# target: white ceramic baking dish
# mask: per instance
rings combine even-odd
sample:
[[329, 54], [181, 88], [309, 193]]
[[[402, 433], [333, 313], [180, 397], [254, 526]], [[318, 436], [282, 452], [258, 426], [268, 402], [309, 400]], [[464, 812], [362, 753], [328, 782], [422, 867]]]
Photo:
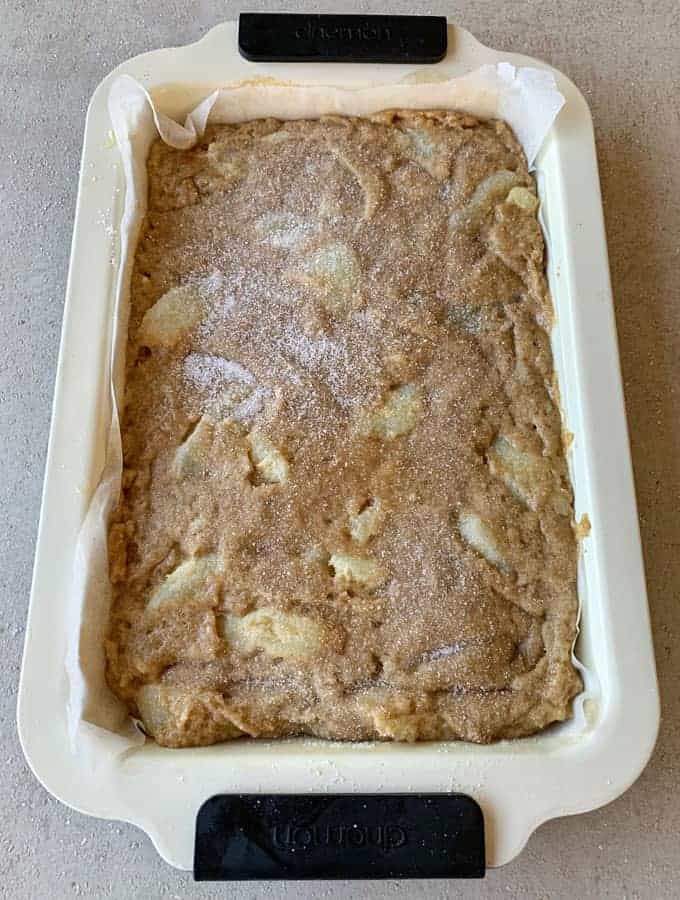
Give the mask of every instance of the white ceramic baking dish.
[[[106, 97], [113, 78], [126, 72], [143, 83], [168, 115], [182, 115], [213, 87], [259, 75], [336, 85], [398, 81], [410, 72], [409, 66], [251, 64], [237, 56], [235, 24], [219, 25], [196, 44], [148, 53], [123, 64], [97, 87], [88, 112], [63, 329], [17, 716], [23, 749], [33, 771], [47, 789], [66, 804], [91, 815], [129, 821], [144, 829], [168, 863], [191, 869], [196, 811], [211, 794], [235, 792], [464, 792], [479, 801], [485, 814], [488, 864], [497, 867], [515, 856], [541, 821], [602, 806], [624, 791], [640, 773], [652, 750], [658, 726], [659, 708], [619, 365], [592, 125], [585, 99], [565, 76], [535, 59], [493, 51], [451, 24], [448, 57], [436, 67], [450, 77], [499, 60], [551, 70], [566, 102], [535, 164], [549, 239], [549, 278], [557, 314], [553, 343], [567, 424], [575, 438], [569, 455], [578, 517], [586, 512], [593, 527], [582, 546], [579, 580], [582, 616], [578, 653], [596, 683], [582, 726], [555, 727], [534, 738], [484, 747], [456, 743], [343, 745], [315, 741], [239, 742], [202, 749], [168, 750], [151, 744], [120, 754], [120, 737], [99, 731], [97, 758], [86, 767], [72, 755], [67, 730], [66, 634], [64, 625], [76, 537], [103, 466], [108, 404], [103, 362], [110, 342], [116, 251], [115, 225], [122, 208], [122, 174], [111, 141]], [[182, 82], [183, 109], [172, 107], [165, 85]]]

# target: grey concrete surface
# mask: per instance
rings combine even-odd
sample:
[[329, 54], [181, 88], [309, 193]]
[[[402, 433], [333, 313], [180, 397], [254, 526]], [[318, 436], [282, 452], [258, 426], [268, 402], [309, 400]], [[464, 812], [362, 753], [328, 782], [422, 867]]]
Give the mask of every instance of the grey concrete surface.
[[[583, 816], [551, 822], [540, 828], [518, 860], [473, 884], [416, 883], [199, 886], [162, 863], [144, 834], [129, 826], [90, 819], [70, 811], [48, 796], [26, 767], [15, 731], [15, 702], [37, 524], [75, 199], [83, 121], [88, 99], [99, 80], [119, 62], [141, 51], [195, 40], [212, 25], [239, 12], [236, 4], [214, 0], [104, 0], [73, 2], [0, 0], [0, 71], [0, 235], [0, 573], [3, 606], [0, 621], [0, 787], [0, 895], [9, 898], [239, 898], [442, 897], [617, 898], [671, 898], [680, 895], [679, 833], [680, 745], [680, 399], [676, 381], [680, 372], [680, 17], [676, 0], [578, 0], [416, 5], [412, 0], [391, 0], [390, 11], [449, 13], [487, 44], [544, 58], [570, 75], [589, 100], [595, 119], [619, 331], [664, 715], [660, 740], [650, 765], [634, 787], [610, 806]], [[359, 1], [350, 5], [355, 11], [384, 11], [383, 4]], [[281, 8], [251, 1], [246, 9]]]

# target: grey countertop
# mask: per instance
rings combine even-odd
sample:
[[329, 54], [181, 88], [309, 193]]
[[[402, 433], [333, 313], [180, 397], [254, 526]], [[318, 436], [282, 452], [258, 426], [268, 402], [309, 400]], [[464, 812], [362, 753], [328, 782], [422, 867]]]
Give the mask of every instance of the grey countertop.
[[[122, 60], [149, 49], [194, 41], [211, 26], [240, 11], [231, 1], [96, 0], [61, 3], [50, 0], [4, 0], [0, 6], [3, 37], [0, 172], [2, 253], [0, 257], [0, 543], [3, 613], [0, 625], [0, 704], [3, 814], [0, 820], [0, 895], [13, 898], [112, 897], [116, 898], [197, 897], [269, 898], [438, 897], [676, 898], [679, 884], [680, 782], [680, 443], [680, 153], [680, 8], [674, 0], [587, 0], [436, 3], [419, 8], [402, 0], [393, 0], [389, 11], [449, 14], [486, 44], [542, 58], [568, 74], [589, 100], [595, 121], [619, 334], [663, 708], [662, 732], [651, 763], [636, 784], [619, 800], [593, 813], [548, 823], [537, 831], [520, 857], [480, 883], [391, 882], [368, 885], [341, 883], [281, 885], [200, 885], [163, 863], [144, 834], [130, 826], [87, 818], [67, 809], [47, 794], [26, 767], [16, 735], [15, 707], [71, 236], [83, 124], [88, 99], [103, 76]], [[358, 0], [350, 11], [384, 12], [384, 6]], [[282, 8], [250, 1], [246, 9]]]

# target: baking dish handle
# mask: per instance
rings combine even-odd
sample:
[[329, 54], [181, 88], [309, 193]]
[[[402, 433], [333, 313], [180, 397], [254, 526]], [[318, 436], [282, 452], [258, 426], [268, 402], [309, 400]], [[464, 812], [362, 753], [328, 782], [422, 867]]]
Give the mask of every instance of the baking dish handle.
[[242, 13], [239, 17], [238, 47], [242, 57], [253, 62], [314, 62], [424, 64], [438, 63], [447, 55], [447, 21], [445, 17], [432, 16], [295, 14], [285, 13]]
[[485, 873], [484, 819], [479, 805], [466, 794], [302, 794], [271, 795], [257, 794], [220, 794], [203, 803], [197, 817], [193, 877], [198, 881], [294, 880], [417, 878], [483, 878]]

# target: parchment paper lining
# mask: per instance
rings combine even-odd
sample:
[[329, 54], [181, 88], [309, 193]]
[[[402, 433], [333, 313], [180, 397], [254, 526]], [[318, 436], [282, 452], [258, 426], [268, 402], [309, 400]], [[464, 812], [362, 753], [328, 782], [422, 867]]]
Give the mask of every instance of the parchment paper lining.
[[[270, 116], [282, 119], [313, 118], [325, 114], [366, 115], [394, 107], [418, 109], [452, 108], [485, 118], [501, 118], [508, 122], [522, 144], [531, 168], [543, 141], [564, 102], [550, 73], [533, 68], [516, 68], [507, 63], [485, 66], [459, 79], [424, 81], [408, 78], [399, 83], [353, 89], [311, 85], [278, 84], [267, 81], [238, 84], [213, 91], [179, 124], [157, 109], [147, 91], [130, 76], [122, 76], [110, 87], [109, 110], [125, 178], [125, 202], [118, 235], [119, 259], [113, 307], [112, 340], [103, 375], [109, 385], [110, 421], [105, 466], [80, 532], [75, 555], [73, 585], [67, 617], [68, 649], [66, 664], [69, 686], [68, 719], [72, 750], [95, 766], [103, 737], [116, 754], [145, 741], [124, 706], [106, 686], [103, 642], [107, 631], [111, 591], [108, 577], [107, 521], [119, 495], [122, 465], [118, 407], [123, 387], [131, 270], [139, 231], [145, 213], [147, 188], [146, 161], [150, 146], [158, 136], [172, 146], [185, 150], [196, 142], [208, 124], [245, 121]], [[580, 733], [585, 724], [584, 702], [591, 691], [592, 675], [573, 657], [587, 688], [575, 701], [574, 719], [559, 726], [566, 737]]]

